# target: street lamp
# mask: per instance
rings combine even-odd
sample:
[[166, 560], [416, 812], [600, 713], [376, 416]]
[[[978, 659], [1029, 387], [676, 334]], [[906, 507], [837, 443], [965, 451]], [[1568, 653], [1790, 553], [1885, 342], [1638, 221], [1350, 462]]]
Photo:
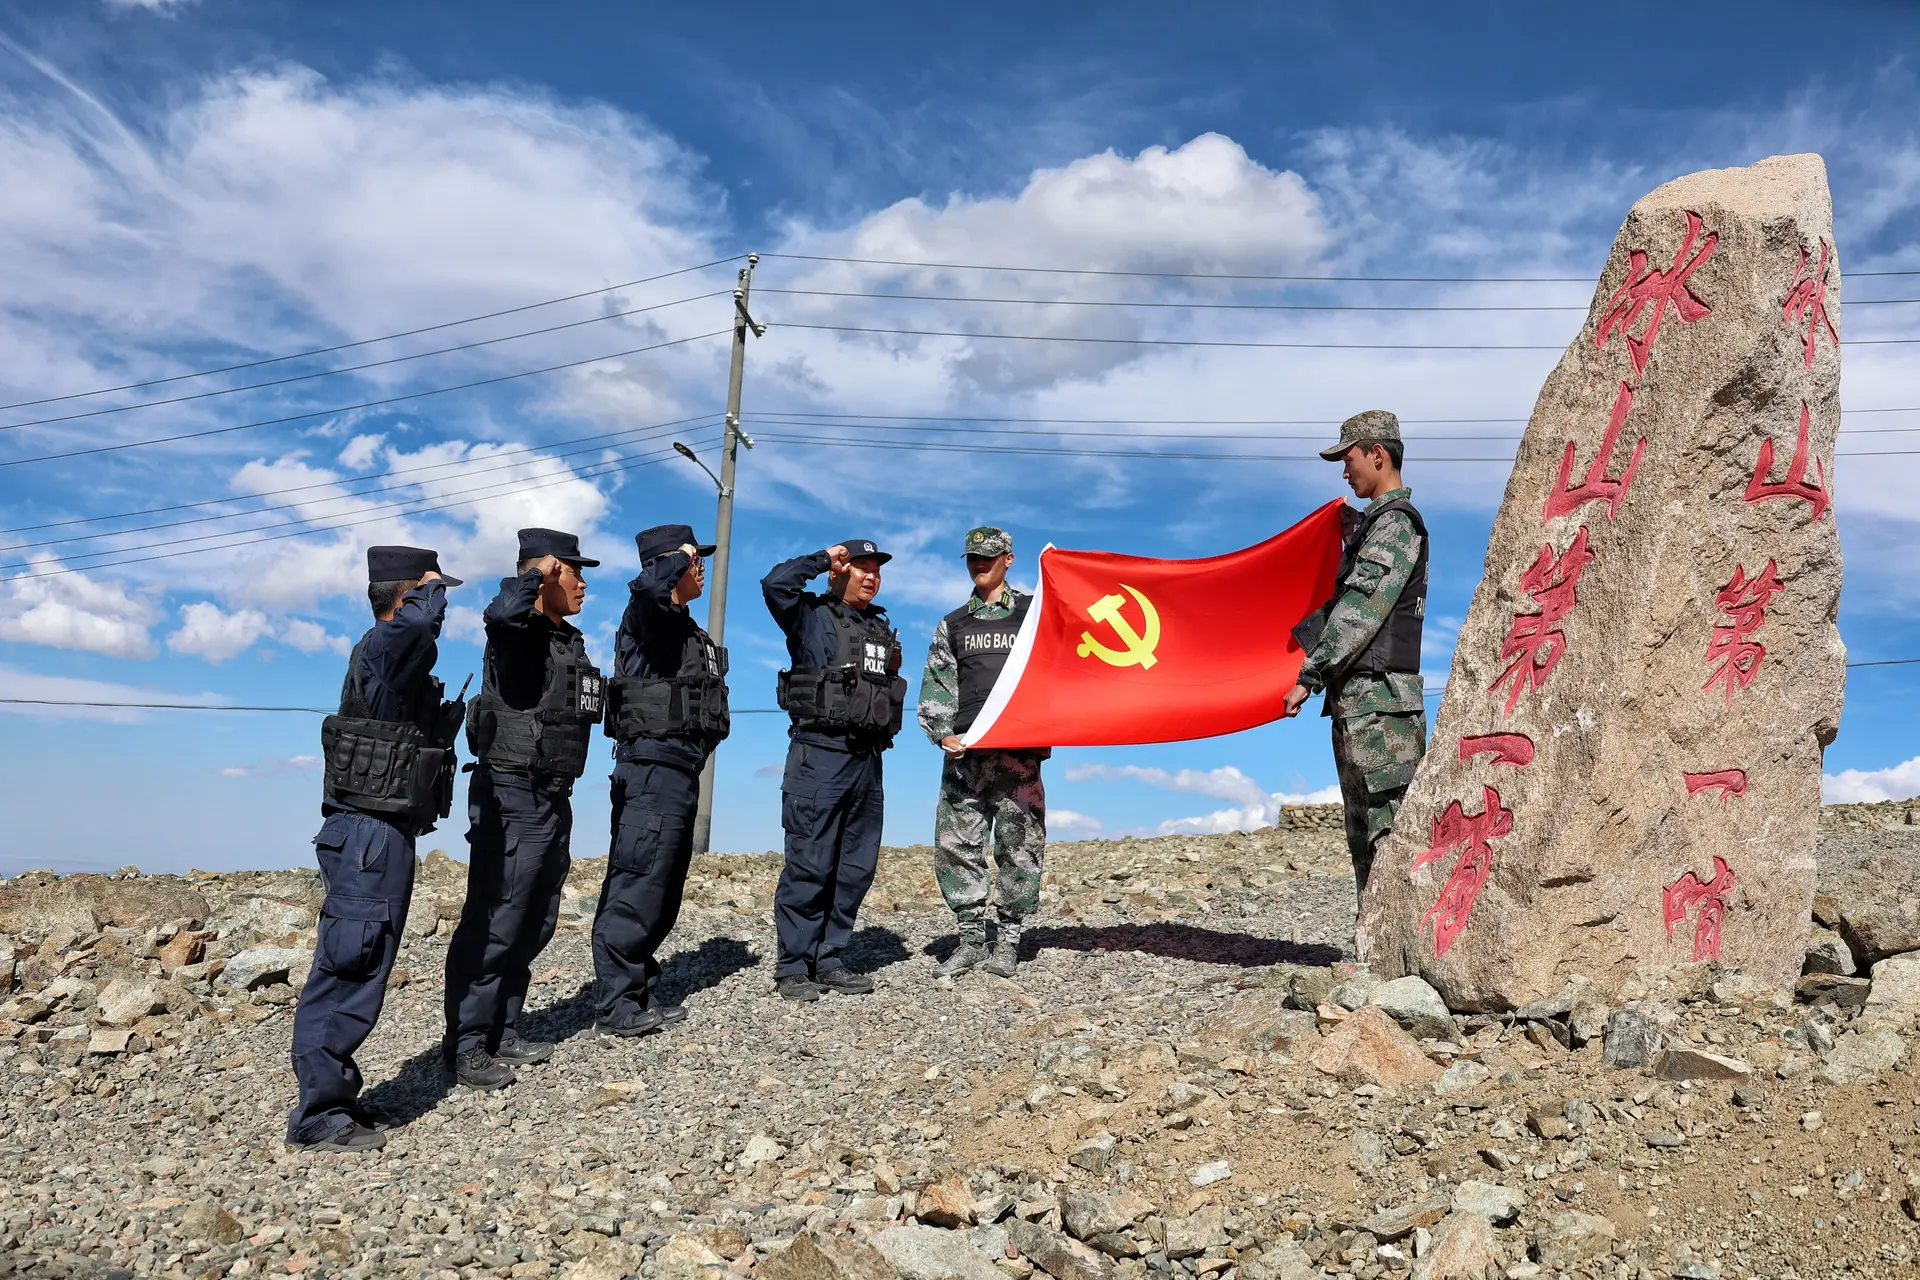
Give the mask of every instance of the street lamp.
[[697, 455], [690, 447], [679, 441], [673, 441], [672, 448], [681, 455], [699, 466], [712, 480], [715, 485], [718, 495], [723, 498], [730, 496], [728, 489], [719, 478]]

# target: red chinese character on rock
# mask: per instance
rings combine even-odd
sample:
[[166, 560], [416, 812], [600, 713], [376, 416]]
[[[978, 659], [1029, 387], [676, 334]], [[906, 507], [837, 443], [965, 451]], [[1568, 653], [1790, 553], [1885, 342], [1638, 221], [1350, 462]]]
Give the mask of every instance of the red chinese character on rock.
[[[1693, 292], [1688, 283], [1690, 276], [1710, 258], [1717, 244], [1717, 232], [1708, 232], [1699, 250], [1687, 259], [1704, 225], [1695, 212], [1686, 212], [1687, 234], [1669, 269], [1649, 269], [1645, 250], [1630, 250], [1628, 276], [1610, 300], [1596, 332], [1596, 347], [1603, 350], [1612, 331], [1618, 327], [1624, 336], [1636, 375], [1644, 373], [1667, 305], [1671, 302], [1680, 321], [1692, 323], [1710, 313], [1710, 306]], [[1650, 303], [1651, 313], [1641, 337], [1636, 340], [1630, 329]]]
[[1478, 814], [1466, 814], [1460, 801], [1451, 802], [1440, 818], [1433, 820], [1431, 846], [1416, 857], [1410, 870], [1415, 871], [1451, 852], [1459, 855], [1432, 908], [1422, 916], [1421, 927], [1434, 924], [1434, 955], [1443, 956], [1466, 925], [1477, 897], [1489, 877], [1494, 854], [1489, 842], [1512, 832], [1513, 812], [1503, 807], [1498, 791], [1491, 787], [1483, 787], [1483, 810]]
[[1666, 930], [1671, 940], [1675, 924], [1681, 923], [1697, 907], [1692, 960], [1697, 961], [1718, 959], [1721, 945], [1721, 928], [1726, 909], [1726, 894], [1734, 887], [1735, 877], [1725, 859], [1716, 855], [1713, 859], [1714, 875], [1710, 882], [1703, 882], [1690, 869], [1663, 891], [1663, 913]]
[[1573, 440], [1567, 442], [1556, 481], [1545, 502], [1542, 522], [1573, 512], [1586, 503], [1600, 501], [1607, 502], [1609, 520], [1616, 517], [1647, 445], [1644, 438], [1637, 441], [1619, 480], [1609, 480], [1607, 475], [1620, 434], [1632, 403], [1633, 393], [1629, 384], [1622, 381], [1598, 452], [1583, 481], [1576, 485], [1570, 482], [1577, 448]]
[[1817, 480], [1807, 481], [1810, 408], [1803, 400], [1794, 456], [1782, 481], [1775, 483], [1769, 481], [1775, 457], [1773, 442], [1770, 438], [1762, 440], [1754, 473], [1744, 495], [1744, 502], [1753, 503], [1772, 498], [1788, 498], [1804, 500], [1814, 507], [1812, 518], [1815, 522], [1825, 513], [1831, 501], [1825, 482], [1823, 462], [1813, 458]]
[[1720, 664], [1702, 687], [1710, 690], [1716, 683], [1724, 683], [1727, 702], [1730, 707], [1736, 682], [1742, 690], [1750, 687], [1765, 655], [1765, 647], [1749, 638], [1765, 622], [1765, 609], [1772, 595], [1783, 589], [1784, 585], [1777, 576], [1775, 562], [1770, 559], [1761, 574], [1750, 580], [1743, 566], [1737, 566], [1733, 578], [1715, 597], [1715, 605], [1732, 620], [1714, 627], [1706, 657], [1708, 662]]
[[1839, 339], [1827, 311], [1826, 300], [1829, 245], [1822, 239], [1816, 271], [1810, 275], [1806, 275], [1808, 253], [1805, 246], [1800, 247], [1795, 277], [1783, 307], [1783, 319], [1790, 328], [1805, 322], [1804, 354], [1806, 367], [1810, 369], [1814, 361], [1817, 334], [1823, 325], [1836, 348]]
[[1566, 650], [1566, 636], [1559, 626], [1575, 605], [1578, 577], [1594, 556], [1588, 547], [1588, 530], [1583, 525], [1565, 553], [1556, 558], [1550, 544], [1543, 545], [1536, 560], [1522, 576], [1519, 587], [1542, 607], [1538, 614], [1516, 614], [1498, 656], [1510, 664], [1488, 690], [1496, 690], [1504, 682], [1511, 682], [1503, 714], [1510, 715], [1524, 690], [1539, 690]]
[[1524, 767], [1531, 763], [1535, 755], [1535, 745], [1528, 735], [1517, 733], [1494, 733], [1479, 735], [1462, 736], [1458, 743], [1459, 760], [1464, 763], [1481, 754], [1493, 755], [1492, 763]]
[[1718, 790], [1720, 802], [1724, 805], [1730, 797], [1744, 795], [1748, 785], [1747, 773], [1742, 769], [1733, 768], [1717, 771], [1696, 773], [1690, 772], [1683, 773], [1683, 779], [1690, 798], [1708, 791]]

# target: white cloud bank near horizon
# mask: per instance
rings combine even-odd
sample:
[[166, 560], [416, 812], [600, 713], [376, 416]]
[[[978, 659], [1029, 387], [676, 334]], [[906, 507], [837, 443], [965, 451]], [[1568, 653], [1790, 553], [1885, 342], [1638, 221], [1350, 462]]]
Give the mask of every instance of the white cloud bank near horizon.
[[1825, 803], [1858, 803], [1910, 799], [1920, 796], [1920, 756], [1893, 766], [1876, 770], [1847, 769], [1835, 774], [1822, 774], [1822, 798]]

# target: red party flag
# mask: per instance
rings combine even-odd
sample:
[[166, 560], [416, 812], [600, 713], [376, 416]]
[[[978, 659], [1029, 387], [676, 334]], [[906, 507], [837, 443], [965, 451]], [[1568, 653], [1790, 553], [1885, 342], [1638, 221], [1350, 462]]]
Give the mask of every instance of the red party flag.
[[1163, 560], [1108, 553], [1043, 549], [1039, 559], [1039, 586], [1011, 653], [983, 709], [964, 738], [966, 745], [987, 748], [1138, 744], [1208, 737], [1236, 732], [1277, 719], [1306, 655], [1290, 631], [1333, 595], [1342, 548], [1341, 501], [1333, 501], [1267, 541], [1229, 554], [1197, 560]]

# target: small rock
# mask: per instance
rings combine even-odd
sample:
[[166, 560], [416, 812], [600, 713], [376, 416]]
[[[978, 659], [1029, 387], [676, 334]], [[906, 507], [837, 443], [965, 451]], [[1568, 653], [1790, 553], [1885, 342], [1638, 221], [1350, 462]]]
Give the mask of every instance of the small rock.
[[1088, 1190], [1075, 1190], [1064, 1193], [1061, 1199], [1062, 1223], [1068, 1233], [1082, 1241], [1096, 1235], [1124, 1232], [1136, 1221], [1152, 1210], [1152, 1205], [1143, 1199], [1126, 1192], [1110, 1195]]
[[1458, 1033], [1450, 1013], [1443, 999], [1433, 987], [1420, 977], [1409, 975], [1382, 983], [1368, 995], [1366, 1003], [1381, 1009], [1417, 1039], [1456, 1040]]
[[1807, 1004], [1829, 1002], [1841, 1009], [1864, 1008], [1872, 988], [1870, 979], [1840, 976], [1832, 973], [1819, 972], [1806, 975], [1796, 981], [1794, 989], [1795, 1000]]
[[116, 979], [107, 983], [97, 996], [95, 1012], [101, 1021], [114, 1026], [130, 1026], [141, 1018], [167, 1012], [167, 1002], [156, 985], [150, 982], [136, 982], [123, 979]]
[[718, 1280], [725, 1267], [725, 1261], [705, 1243], [693, 1234], [675, 1235], [656, 1251], [651, 1260], [654, 1275], [665, 1280], [669, 1277], [691, 1280]]
[[1469, 1092], [1483, 1084], [1492, 1077], [1492, 1071], [1479, 1061], [1463, 1059], [1449, 1066], [1434, 1083], [1433, 1088], [1436, 1094], [1449, 1095]]
[[1824, 1115], [1818, 1110], [1810, 1110], [1800, 1115], [1800, 1125], [1805, 1132], [1816, 1132], [1824, 1126]]
[[1372, 994], [1382, 983], [1381, 979], [1370, 971], [1361, 969], [1333, 985], [1327, 993], [1326, 1002], [1344, 1010], [1353, 1011], [1365, 1005]]
[[1182, 1218], [1171, 1219], [1166, 1223], [1164, 1251], [1169, 1258], [1179, 1260], [1200, 1254], [1211, 1248], [1226, 1244], [1230, 1238], [1225, 1226], [1224, 1209], [1218, 1205], [1208, 1205]]
[[1363, 1129], [1355, 1131], [1350, 1142], [1352, 1167], [1364, 1176], [1378, 1173], [1387, 1168], [1391, 1161], [1393, 1153], [1391, 1145], [1383, 1135], [1373, 1130]]
[[1719, 1280], [1721, 1269], [1719, 1265], [1708, 1261], [1689, 1260], [1676, 1263], [1671, 1273], [1673, 1280]]
[[1380, 1241], [1395, 1241], [1412, 1234], [1416, 1229], [1434, 1226], [1446, 1217], [1451, 1207], [1449, 1198], [1444, 1196], [1432, 1196], [1387, 1209], [1375, 1214], [1359, 1224], [1357, 1229], [1366, 1232]]
[[1605, 1216], [1569, 1210], [1557, 1214], [1534, 1231], [1532, 1256], [1543, 1268], [1568, 1269], [1583, 1261], [1608, 1255], [1612, 1250], [1615, 1238], [1615, 1225]]
[[1258, 1257], [1241, 1263], [1239, 1273], [1243, 1280], [1315, 1280], [1320, 1272], [1304, 1249], [1295, 1240], [1283, 1239], [1263, 1247]]
[[1102, 1131], [1095, 1134], [1072, 1152], [1068, 1157], [1068, 1164], [1093, 1172], [1101, 1172], [1110, 1163], [1118, 1143], [1112, 1134]]
[[1571, 1136], [1571, 1127], [1564, 1115], [1563, 1110], [1548, 1107], [1530, 1112], [1527, 1118], [1527, 1128], [1543, 1140], [1557, 1140], [1566, 1139]]
[[1657, 1078], [1670, 1081], [1705, 1080], [1743, 1080], [1750, 1077], [1752, 1068], [1744, 1061], [1698, 1049], [1681, 1047], [1661, 1051], [1654, 1063], [1654, 1073]]
[[896, 1280], [900, 1273], [874, 1247], [848, 1237], [802, 1231], [787, 1248], [768, 1256], [754, 1272], [758, 1280]]
[[1611, 1014], [1604, 1034], [1603, 1061], [1606, 1066], [1621, 1069], [1634, 1069], [1646, 1066], [1659, 1050], [1663, 1040], [1663, 1034], [1657, 1022], [1645, 1012], [1635, 1009], [1623, 1009]]
[[1431, 1082], [1442, 1073], [1415, 1041], [1380, 1008], [1363, 1005], [1332, 1031], [1313, 1058], [1313, 1066], [1322, 1073], [1355, 1083], [1362, 1082], [1400, 1087]]
[[1460, 1184], [1454, 1192], [1450, 1206], [1455, 1212], [1477, 1214], [1499, 1224], [1504, 1224], [1516, 1218], [1525, 1202], [1524, 1195], [1503, 1185], [1476, 1180], [1468, 1180]]
[[1903, 1038], [1891, 1028], [1879, 1027], [1863, 1032], [1850, 1032], [1839, 1037], [1831, 1050], [1822, 1055], [1823, 1061], [1815, 1077], [1824, 1083], [1843, 1084], [1873, 1077], [1897, 1064], [1905, 1057], [1906, 1047]]
[[750, 1138], [742, 1152], [736, 1159], [736, 1163], [748, 1167], [755, 1167], [780, 1160], [786, 1155], [786, 1149], [766, 1134], [758, 1134]]
[[1482, 1280], [1486, 1277], [1500, 1274], [1501, 1258], [1497, 1237], [1488, 1218], [1478, 1213], [1456, 1212], [1445, 1218], [1434, 1231], [1429, 1248], [1415, 1261], [1412, 1271], [1413, 1280]]
[[179, 1224], [180, 1235], [189, 1239], [195, 1238], [218, 1244], [231, 1244], [239, 1242], [246, 1234], [238, 1220], [213, 1200], [201, 1200], [190, 1205], [183, 1211]]
[[1880, 960], [1871, 968], [1871, 989], [1865, 1004], [1868, 1010], [1880, 1009], [1910, 1014], [1920, 1010], [1920, 954], [1903, 954]]
[[957, 1173], [950, 1172], [921, 1189], [916, 1203], [914, 1216], [926, 1224], [950, 1229], [974, 1225], [973, 1198], [963, 1178]]
[[1233, 1176], [1229, 1161], [1220, 1160], [1204, 1164], [1197, 1169], [1190, 1178], [1191, 1185], [1197, 1188], [1202, 1188], [1227, 1179]]
[[107, 1055], [115, 1055], [127, 1052], [132, 1035], [131, 1029], [126, 1027], [100, 1027], [92, 1032], [87, 1045], [88, 1054]]
[[1020, 1254], [1057, 1280], [1110, 1280], [1114, 1273], [1113, 1263], [1108, 1257], [1084, 1244], [1036, 1223], [1016, 1219], [1008, 1225], [1007, 1237]]
[[1839, 933], [1828, 929], [1816, 927], [1810, 930], [1802, 973], [1808, 975], [1822, 974], [1852, 976], [1857, 970], [1851, 950]]
[[312, 953], [304, 949], [288, 947], [260, 947], [243, 951], [227, 960], [219, 976], [219, 985], [248, 991], [278, 983], [289, 983], [291, 975], [298, 970], [303, 970], [311, 963]]

